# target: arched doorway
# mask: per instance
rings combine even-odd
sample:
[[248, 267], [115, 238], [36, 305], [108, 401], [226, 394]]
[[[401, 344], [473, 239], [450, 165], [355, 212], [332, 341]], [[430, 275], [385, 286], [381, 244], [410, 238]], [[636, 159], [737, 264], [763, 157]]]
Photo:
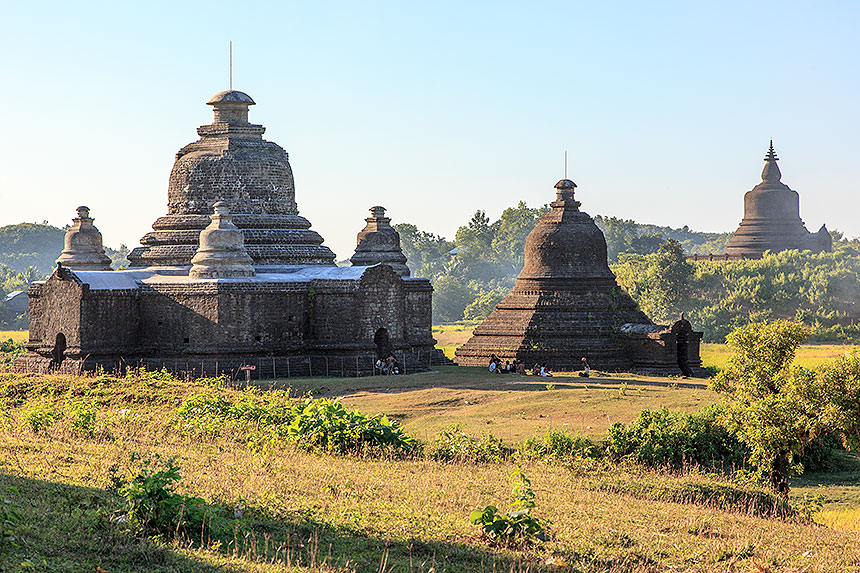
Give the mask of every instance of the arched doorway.
[[384, 358], [393, 352], [393, 348], [390, 342], [389, 335], [385, 328], [379, 328], [374, 335], [374, 343], [376, 346], [378, 358]]
[[51, 352], [52, 356], [51, 365], [53, 367], [59, 367], [64, 359], [64, 354], [67, 347], [66, 338], [63, 333], [58, 333], [55, 340], [55, 344]]

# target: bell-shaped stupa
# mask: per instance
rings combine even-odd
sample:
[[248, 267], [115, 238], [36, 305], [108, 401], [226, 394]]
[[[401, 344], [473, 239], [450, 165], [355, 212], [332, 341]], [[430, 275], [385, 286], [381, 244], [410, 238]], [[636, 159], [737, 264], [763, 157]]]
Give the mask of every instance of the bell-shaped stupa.
[[497, 306], [487, 319], [477, 327], [468, 342], [455, 351], [458, 364], [486, 366], [492, 354], [503, 360], [523, 360], [528, 368], [535, 363], [546, 362], [550, 368], [558, 370], [576, 370], [581, 368], [581, 358], [586, 356], [592, 368], [603, 370], [630, 370], [633, 360], [619, 333], [622, 325], [629, 323], [653, 324], [636, 304], [618, 285], [607, 263], [607, 247], [603, 234], [589, 215], [579, 210], [580, 204], [574, 197], [575, 182], [564, 179], [556, 183], [557, 198], [551, 205], [552, 209], [541, 217], [525, 241], [525, 264], [512, 290]]
[[191, 261], [192, 266], [188, 274], [193, 278], [227, 278], [252, 277], [256, 274], [253, 265], [253, 261], [245, 249], [243, 232], [234, 225], [226, 203], [219, 201], [213, 206], [214, 212], [211, 218], [211, 223], [201, 232], [198, 249]]
[[824, 224], [817, 233], [811, 234], [806, 228], [799, 215], [799, 194], [781, 182], [781, 173], [777, 163], [778, 159], [771, 140], [769, 149], [764, 159], [765, 165], [762, 174], [762, 182], [744, 195], [744, 218], [726, 246], [726, 255], [735, 258], [761, 258], [765, 251], [777, 252], [791, 249], [808, 250], [819, 252], [832, 250], [832, 239]]
[[279, 145], [262, 139], [265, 127], [247, 122], [249, 107], [255, 104], [252, 98], [243, 92], [231, 90], [218, 93], [207, 102], [214, 110], [214, 123], [198, 127], [199, 140], [186, 146], [178, 152], [169, 180], [167, 215], [156, 220], [151, 231], [141, 239], [142, 246], [133, 250], [128, 257], [132, 267], [189, 266], [197, 250], [200, 232], [209, 225], [213, 205], [220, 201], [226, 203], [236, 226], [244, 231], [246, 247], [256, 266], [272, 267], [302, 264], [333, 265], [334, 253], [322, 244], [323, 238], [310, 228], [310, 222], [298, 214], [293, 177], [287, 153]]
[[104, 251], [102, 236], [100, 232], [93, 224], [94, 219], [89, 216], [89, 207], [81, 206], [77, 208], [77, 216], [73, 220], [73, 224], [65, 234], [64, 243], [64, 249], [56, 262], [60, 265], [80, 270], [111, 270], [111, 261]]
[[402, 252], [399, 233], [390, 224], [390, 218], [385, 217], [385, 208], [381, 206], [375, 206], [370, 208], [372, 216], [365, 219], [367, 225], [357, 234], [357, 244], [354, 255], [350, 259], [352, 266], [369, 266], [381, 263], [391, 266], [399, 276], [406, 277], [410, 276], [410, 270], [406, 264], [407, 258]]

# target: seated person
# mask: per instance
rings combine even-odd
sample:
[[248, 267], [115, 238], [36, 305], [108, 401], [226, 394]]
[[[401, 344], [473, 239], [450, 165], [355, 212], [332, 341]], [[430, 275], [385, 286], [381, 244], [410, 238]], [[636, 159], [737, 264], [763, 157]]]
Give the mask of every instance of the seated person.
[[582, 362], [583, 370], [577, 374], [581, 377], [590, 377], [590, 368], [588, 363], [585, 357], [582, 357], [581, 362]]

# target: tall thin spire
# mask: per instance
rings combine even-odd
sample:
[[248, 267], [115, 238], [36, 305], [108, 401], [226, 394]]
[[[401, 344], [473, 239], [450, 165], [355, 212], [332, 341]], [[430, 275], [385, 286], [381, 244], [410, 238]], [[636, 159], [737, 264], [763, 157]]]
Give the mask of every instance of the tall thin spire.
[[764, 159], [766, 161], [778, 161], [779, 159], [776, 154], [774, 150], [772, 138], [770, 141], [769, 149]]
[[768, 182], [775, 183], [779, 183], [781, 179], [781, 172], [776, 162], [779, 160], [774, 150], [772, 139], [771, 139], [768, 151], [764, 159], [766, 163], [762, 172], [762, 180]]
[[232, 91], [232, 52], [232, 41], [229, 41], [229, 45], [228, 50], [229, 53], [228, 58], [229, 62], [228, 63], [228, 72], [229, 80], [228, 85], [230, 90]]

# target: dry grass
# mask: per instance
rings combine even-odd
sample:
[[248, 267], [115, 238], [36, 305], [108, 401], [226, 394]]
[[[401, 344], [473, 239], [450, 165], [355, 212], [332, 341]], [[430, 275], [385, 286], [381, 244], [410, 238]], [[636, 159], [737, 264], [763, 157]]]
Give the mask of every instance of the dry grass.
[[0, 341], [11, 339], [15, 342], [22, 342], [26, 343], [28, 341], [29, 331], [0, 331]]
[[[471, 510], [491, 503], [503, 506], [510, 501], [510, 464], [444, 464], [423, 459], [405, 460], [318, 456], [280, 445], [257, 451], [234, 439], [238, 434], [205, 439], [186, 435], [170, 416], [184, 396], [216, 390], [195, 383], [0, 375], [0, 394], [6, 406], [0, 427], [0, 487], [15, 485], [20, 493], [11, 500], [26, 518], [17, 531], [24, 543], [0, 553], [0, 570], [93, 571], [97, 565], [108, 571], [509, 571], [749, 571], [754, 560], [774, 571], [860, 571], [860, 552], [855, 535], [792, 520], [763, 519], [743, 505], [720, 508], [662, 492], [679, 492], [692, 482], [701, 488], [734, 486], [709, 476], [677, 476], [613, 466], [525, 464], [537, 496], [536, 516], [550, 520], [551, 542], [526, 550], [503, 549], [485, 543], [465, 518]], [[122, 503], [108, 490], [112, 466], [121, 474], [130, 468], [129, 454], [177, 456], [182, 474], [180, 489], [232, 510], [241, 505], [244, 516], [228, 522], [229, 536], [171, 543], [138, 537], [110, 516]], [[466, 373], [438, 392], [470, 392], [487, 397], [481, 407], [498, 408], [506, 402], [528, 406], [528, 411], [592, 408], [597, 413], [617, 402], [634, 411], [643, 402], [600, 398], [600, 392], [619, 391], [619, 386], [590, 390], [596, 402], [583, 404], [584, 388], [498, 390], [501, 380]], [[37, 434], [24, 421], [34, 406], [47, 404], [60, 409], [72, 399], [96, 404], [98, 431], [89, 436], [73, 429], [67, 416]], [[351, 396], [351, 402], [396, 407], [384, 399], [404, 399], [414, 391], [425, 400], [446, 373], [382, 378], [402, 386], [397, 391]], [[443, 420], [469, 406], [461, 402], [438, 407], [435, 416]], [[662, 400], [671, 400], [671, 394], [687, 395], [693, 390], [666, 388]], [[550, 559], [571, 565], [568, 569], [545, 565]], [[346, 381], [319, 380], [308, 383], [334, 386]], [[481, 382], [491, 389], [462, 388]]]
[[842, 531], [860, 532], [860, 508], [855, 508], [851, 509], [842, 509], [826, 510], [818, 512], [813, 516], [815, 522], [835, 530]]
[[[860, 348], [860, 346], [848, 345], [802, 345], [797, 352], [794, 364], [812, 369], [830, 361], [848, 351]], [[701, 348], [701, 355], [704, 367], [711, 366], [721, 370], [726, 367], [730, 352], [725, 344], [704, 343]]]
[[468, 341], [476, 324], [452, 324], [448, 325], [434, 325], [432, 331], [433, 336], [437, 341], [436, 347], [442, 350], [448, 358], [453, 359], [456, 348]]

